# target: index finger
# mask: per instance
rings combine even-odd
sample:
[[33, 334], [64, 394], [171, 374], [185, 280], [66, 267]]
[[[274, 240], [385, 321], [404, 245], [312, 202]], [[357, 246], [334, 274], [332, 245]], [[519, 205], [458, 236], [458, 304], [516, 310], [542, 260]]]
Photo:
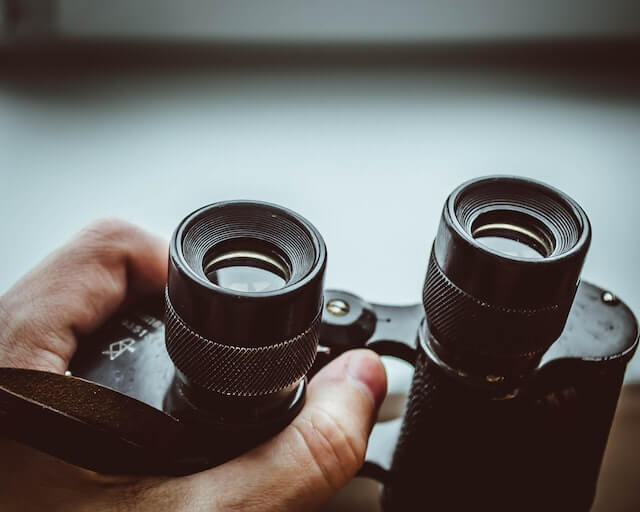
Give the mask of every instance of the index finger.
[[0, 324], [4, 324], [0, 340], [0, 362], [7, 361], [15, 366], [64, 372], [76, 348], [76, 336], [92, 332], [116, 311], [124, 302], [149, 293], [160, 292], [165, 285], [167, 272], [167, 243], [131, 224], [115, 219], [108, 219], [93, 223], [68, 243], [57, 250], [13, 286], [0, 300]]

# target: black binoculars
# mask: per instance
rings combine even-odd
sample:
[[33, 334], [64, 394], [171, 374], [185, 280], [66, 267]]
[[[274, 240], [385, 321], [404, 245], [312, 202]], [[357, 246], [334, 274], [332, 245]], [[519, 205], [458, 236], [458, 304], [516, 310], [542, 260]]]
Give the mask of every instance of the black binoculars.
[[217, 203], [199, 209], [180, 222], [170, 242], [168, 280], [164, 297], [151, 297], [121, 313], [80, 344], [66, 375], [10, 368], [0, 368], [0, 433], [86, 468], [105, 473], [178, 475], [195, 472], [224, 462], [261, 443], [288, 425], [304, 404], [307, 379], [338, 354], [355, 347], [368, 347], [382, 355], [398, 357], [416, 366], [409, 396], [394, 448], [387, 460], [367, 460], [360, 473], [383, 482], [383, 510], [588, 510], [593, 500], [598, 474], [627, 363], [636, 349], [639, 328], [631, 311], [614, 294], [579, 279], [591, 238], [590, 222], [581, 207], [567, 195], [545, 184], [518, 177], [496, 176], [472, 180], [456, 188], [446, 200], [429, 259], [421, 304], [403, 307], [369, 303], [352, 293], [322, 288], [328, 253], [321, 235], [310, 222], [292, 211], [267, 203], [235, 201]]

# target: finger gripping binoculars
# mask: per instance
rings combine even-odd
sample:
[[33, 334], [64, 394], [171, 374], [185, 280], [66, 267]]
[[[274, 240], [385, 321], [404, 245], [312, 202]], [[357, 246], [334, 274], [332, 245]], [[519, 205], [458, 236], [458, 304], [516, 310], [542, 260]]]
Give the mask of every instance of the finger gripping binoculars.
[[406, 306], [371, 304], [353, 293], [322, 288], [328, 253], [320, 233], [302, 216], [273, 204], [242, 201], [221, 202], [199, 209], [181, 221], [171, 239], [167, 287], [163, 297], [152, 296], [119, 314], [80, 343], [66, 375], [11, 368], [0, 368], [0, 432], [77, 465], [105, 473], [180, 475], [194, 472], [226, 462], [278, 433], [292, 421], [304, 404], [307, 380], [332, 359], [351, 348], [364, 347], [405, 361], [416, 367], [403, 417], [392, 424], [393, 450], [375, 446], [375, 430], [362, 474], [383, 482], [381, 501], [384, 511], [431, 510], [588, 510], [593, 500], [598, 475], [625, 370], [638, 342], [637, 322], [629, 308], [613, 294], [579, 278], [592, 237], [587, 215], [573, 199], [548, 185], [519, 177], [493, 176], [472, 180], [456, 188], [446, 200], [428, 263], [421, 304]]

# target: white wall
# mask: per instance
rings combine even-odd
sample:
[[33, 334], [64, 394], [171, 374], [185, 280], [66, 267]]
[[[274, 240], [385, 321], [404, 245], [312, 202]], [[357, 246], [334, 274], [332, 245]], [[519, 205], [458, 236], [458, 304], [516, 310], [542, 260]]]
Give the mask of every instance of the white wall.
[[64, 36], [89, 36], [237, 40], [336, 41], [428, 41], [437, 40], [566, 37], [576, 36], [581, 37], [632, 34], [640, 33], [640, 3], [636, 0], [322, 0], [185, 0], [177, 2], [173, 0], [59, 0], [55, 31]]

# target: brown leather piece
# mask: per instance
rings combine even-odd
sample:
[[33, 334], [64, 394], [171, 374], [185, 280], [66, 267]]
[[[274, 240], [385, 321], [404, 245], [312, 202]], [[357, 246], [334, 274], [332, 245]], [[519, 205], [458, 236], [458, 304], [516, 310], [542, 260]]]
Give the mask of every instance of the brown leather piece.
[[623, 386], [603, 461], [595, 500], [592, 512], [627, 512], [640, 510], [640, 383]]

